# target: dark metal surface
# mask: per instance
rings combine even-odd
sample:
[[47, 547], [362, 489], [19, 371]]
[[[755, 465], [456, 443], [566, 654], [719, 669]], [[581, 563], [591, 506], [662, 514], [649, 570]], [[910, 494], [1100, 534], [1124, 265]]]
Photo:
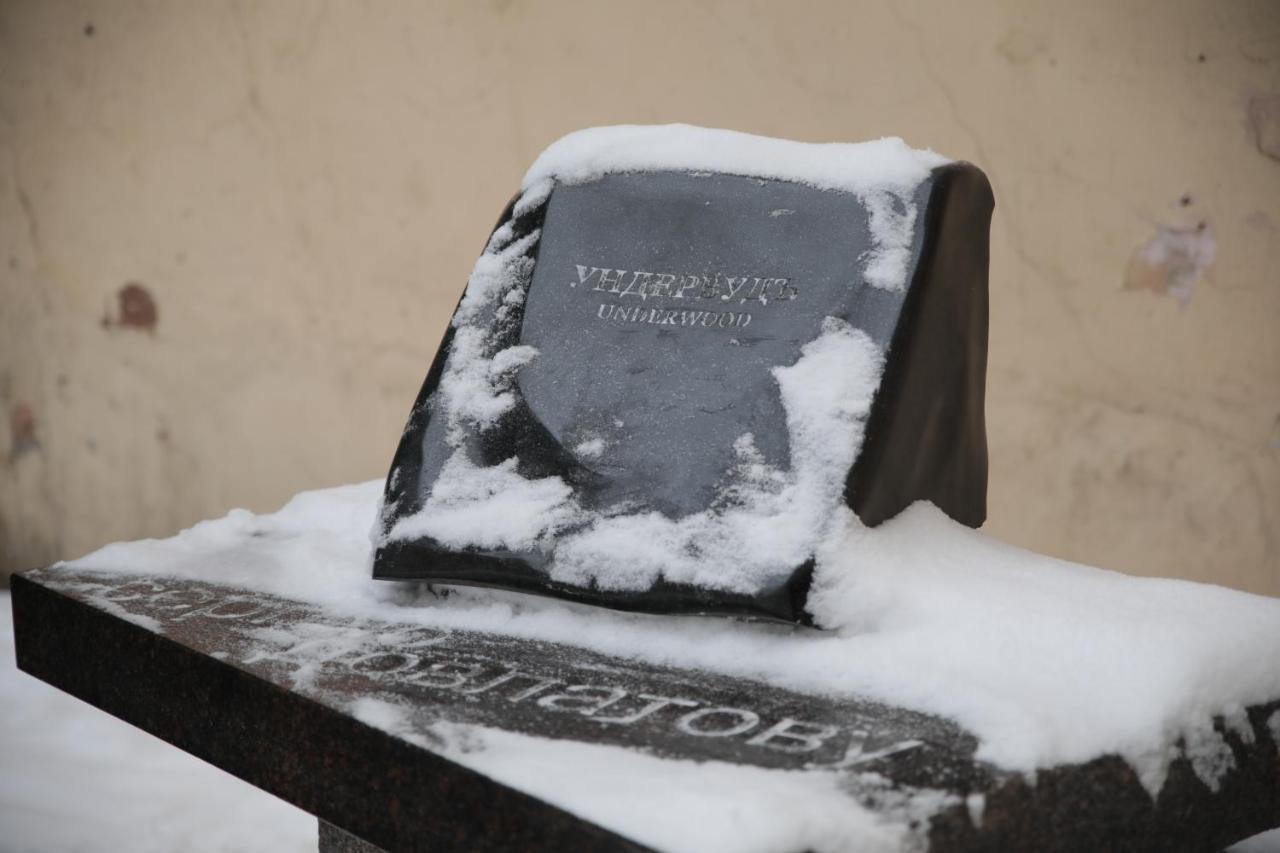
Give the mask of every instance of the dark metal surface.
[[[865, 332], [886, 355], [886, 371], [874, 400], [860, 457], [846, 473], [845, 500], [866, 523], [875, 525], [924, 498], [967, 525], [979, 526], [985, 518], [987, 465], [984, 408], [987, 325], [987, 234], [994, 200], [984, 174], [967, 163], [936, 168], [915, 192], [916, 226], [907, 259], [907, 288], [894, 292], [868, 284], [865, 272], [875, 251], [868, 207], [854, 194], [734, 175], [666, 172], [609, 175], [590, 183], [555, 187], [546, 202], [502, 221], [512, 226], [513, 240], [541, 233], [529, 252], [528, 295], [493, 331], [499, 347], [529, 344], [539, 355], [517, 375], [514, 407], [466, 445], [473, 462], [490, 467], [515, 457], [525, 478], [560, 477], [583, 506], [606, 513], [660, 513], [673, 520], [717, 508], [735, 461], [734, 441], [749, 432], [763, 461], [782, 471], [791, 469], [788, 425], [772, 369], [796, 363], [805, 344], [819, 337], [824, 318], [835, 317]], [[549, 552], [449, 548], [424, 538], [386, 543], [376, 554], [373, 576], [501, 587], [629, 610], [728, 614], [803, 623], [812, 564], [779, 565], [755, 593], [739, 594], [669, 583], [623, 592], [555, 583], [545, 572]], [[388, 476], [386, 529], [420, 510], [453, 448], [431, 402], [453, 339], [447, 334], [418, 399]], [[604, 445], [600, 454], [580, 450], [594, 440]]]
[[[796, 363], [804, 345], [819, 337], [825, 317], [838, 317], [867, 332], [883, 351], [888, 348], [906, 294], [871, 286], [860, 275], [872, 246], [867, 211], [856, 196], [789, 183], [718, 174], [651, 173], [608, 175], [593, 183], [556, 188], [549, 202], [519, 341], [537, 348], [540, 355], [519, 373], [518, 386], [532, 414], [562, 446], [572, 448], [588, 437], [603, 436], [608, 449], [597, 458], [578, 458], [600, 481], [586, 495], [599, 508], [621, 503], [676, 518], [708, 509], [723, 478], [735, 466], [734, 440], [749, 432], [766, 462], [784, 471], [790, 467], [787, 424], [772, 368]], [[654, 279], [631, 286], [636, 271], [707, 277], [694, 286], [677, 280], [664, 295], [648, 297], [634, 292]], [[670, 324], [651, 323], [653, 310], [678, 312]], [[592, 270], [628, 271], [613, 281]], [[924, 209], [931, 183], [925, 183], [916, 202]]]

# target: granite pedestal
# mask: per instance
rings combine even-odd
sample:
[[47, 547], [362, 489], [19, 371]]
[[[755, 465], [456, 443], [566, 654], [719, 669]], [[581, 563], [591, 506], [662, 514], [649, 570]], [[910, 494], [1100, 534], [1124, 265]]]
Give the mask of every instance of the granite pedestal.
[[975, 759], [976, 739], [947, 720], [875, 703], [792, 693], [759, 683], [614, 659], [577, 648], [480, 633], [344, 618], [308, 604], [209, 584], [158, 577], [48, 569], [15, 576], [11, 587], [19, 668], [319, 817], [321, 850], [646, 850], [617, 829], [579, 817], [569, 801], [556, 805], [467, 766], [466, 756], [440, 738], [441, 728], [474, 726], [540, 738], [553, 749], [589, 743], [622, 747], [652, 756], [838, 775], [851, 807], [910, 813], [912, 798], [925, 791], [947, 800], [917, 827], [932, 851], [1027, 850], [1217, 850], [1280, 823], [1280, 758], [1271, 725], [1280, 702], [1248, 709], [1250, 732], [1218, 725], [1236, 764], [1211, 791], [1185, 759], [1175, 759], [1160, 795], [1152, 799], [1127, 763], [1115, 756], [1039, 772], [1034, 783]]

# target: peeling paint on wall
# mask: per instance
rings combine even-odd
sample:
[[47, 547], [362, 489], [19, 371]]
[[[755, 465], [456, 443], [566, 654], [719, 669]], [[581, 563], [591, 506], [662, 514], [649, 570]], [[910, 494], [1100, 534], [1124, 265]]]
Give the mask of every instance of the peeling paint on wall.
[[36, 433], [36, 419], [32, 408], [27, 402], [18, 402], [10, 409], [10, 442], [9, 459], [11, 463], [27, 453], [39, 449], [39, 443]]
[[1207, 222], [1188, 227], [1157, 225], [1156, 235], [1135, 249], [1131, 256], [1124, 277], [1124, 289], [1129, 290], [1144, 290], [1173, 296], [1184, 309], [1189, 302], [1195, 286], [1212, 263], [1216, 250], [1216, 241]]
[[117, 294], [117, 309], [114, 318], [108, 313], [103, 319], [102, 324], [104, 328], [121, 327], [145, 331], [154, 331], [158, 321], [158, 308], [152, 295], [146, 287], [136, 282], [131, 282], [122, 287]]

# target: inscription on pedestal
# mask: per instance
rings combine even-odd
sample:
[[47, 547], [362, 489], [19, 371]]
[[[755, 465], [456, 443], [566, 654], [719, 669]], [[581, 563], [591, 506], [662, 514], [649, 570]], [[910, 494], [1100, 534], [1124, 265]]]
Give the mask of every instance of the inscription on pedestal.
[[719, 675], [627, 663], [572, 647], [471, 632], [371, 621], [345, 621], [295, 602], [198, 583], [158, 578], [120, 579], [60, 572], [56, 584], [134, 621], [326, 703], [345, 707], [357, 698], [405, 702], [414, 723], [426, 735], [437, 721], [471, 723], [533, 735], [634, 747], [662, 756], [720, 760], [765, 767], [858, 771], [873, 769], [905, 784], [982, 783], [970, 760], [977, 743], [953, 724], [935, 717], [871, 703], [809, 696]]

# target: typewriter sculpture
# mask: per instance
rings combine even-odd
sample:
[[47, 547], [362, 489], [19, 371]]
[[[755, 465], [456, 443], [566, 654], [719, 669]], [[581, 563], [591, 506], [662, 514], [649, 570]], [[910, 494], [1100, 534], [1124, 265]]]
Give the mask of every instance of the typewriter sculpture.
[[854, 145], [811, 145], [683, 126], [604, 128], [574, 133], [549, 148], [531, 169], [480, 256], [409, 419], [388, 477], [375, 539], [374, 577], [507, 588], [626, 610], [731, 615], [804, 623], [815, 558], [834, 525], [883, 523], [916, 500], [930, 500], [954, 519], [976, 528], [985, 518], [987, 460], [984, 415], [990, 186], [980, 170], [888, 139]]

